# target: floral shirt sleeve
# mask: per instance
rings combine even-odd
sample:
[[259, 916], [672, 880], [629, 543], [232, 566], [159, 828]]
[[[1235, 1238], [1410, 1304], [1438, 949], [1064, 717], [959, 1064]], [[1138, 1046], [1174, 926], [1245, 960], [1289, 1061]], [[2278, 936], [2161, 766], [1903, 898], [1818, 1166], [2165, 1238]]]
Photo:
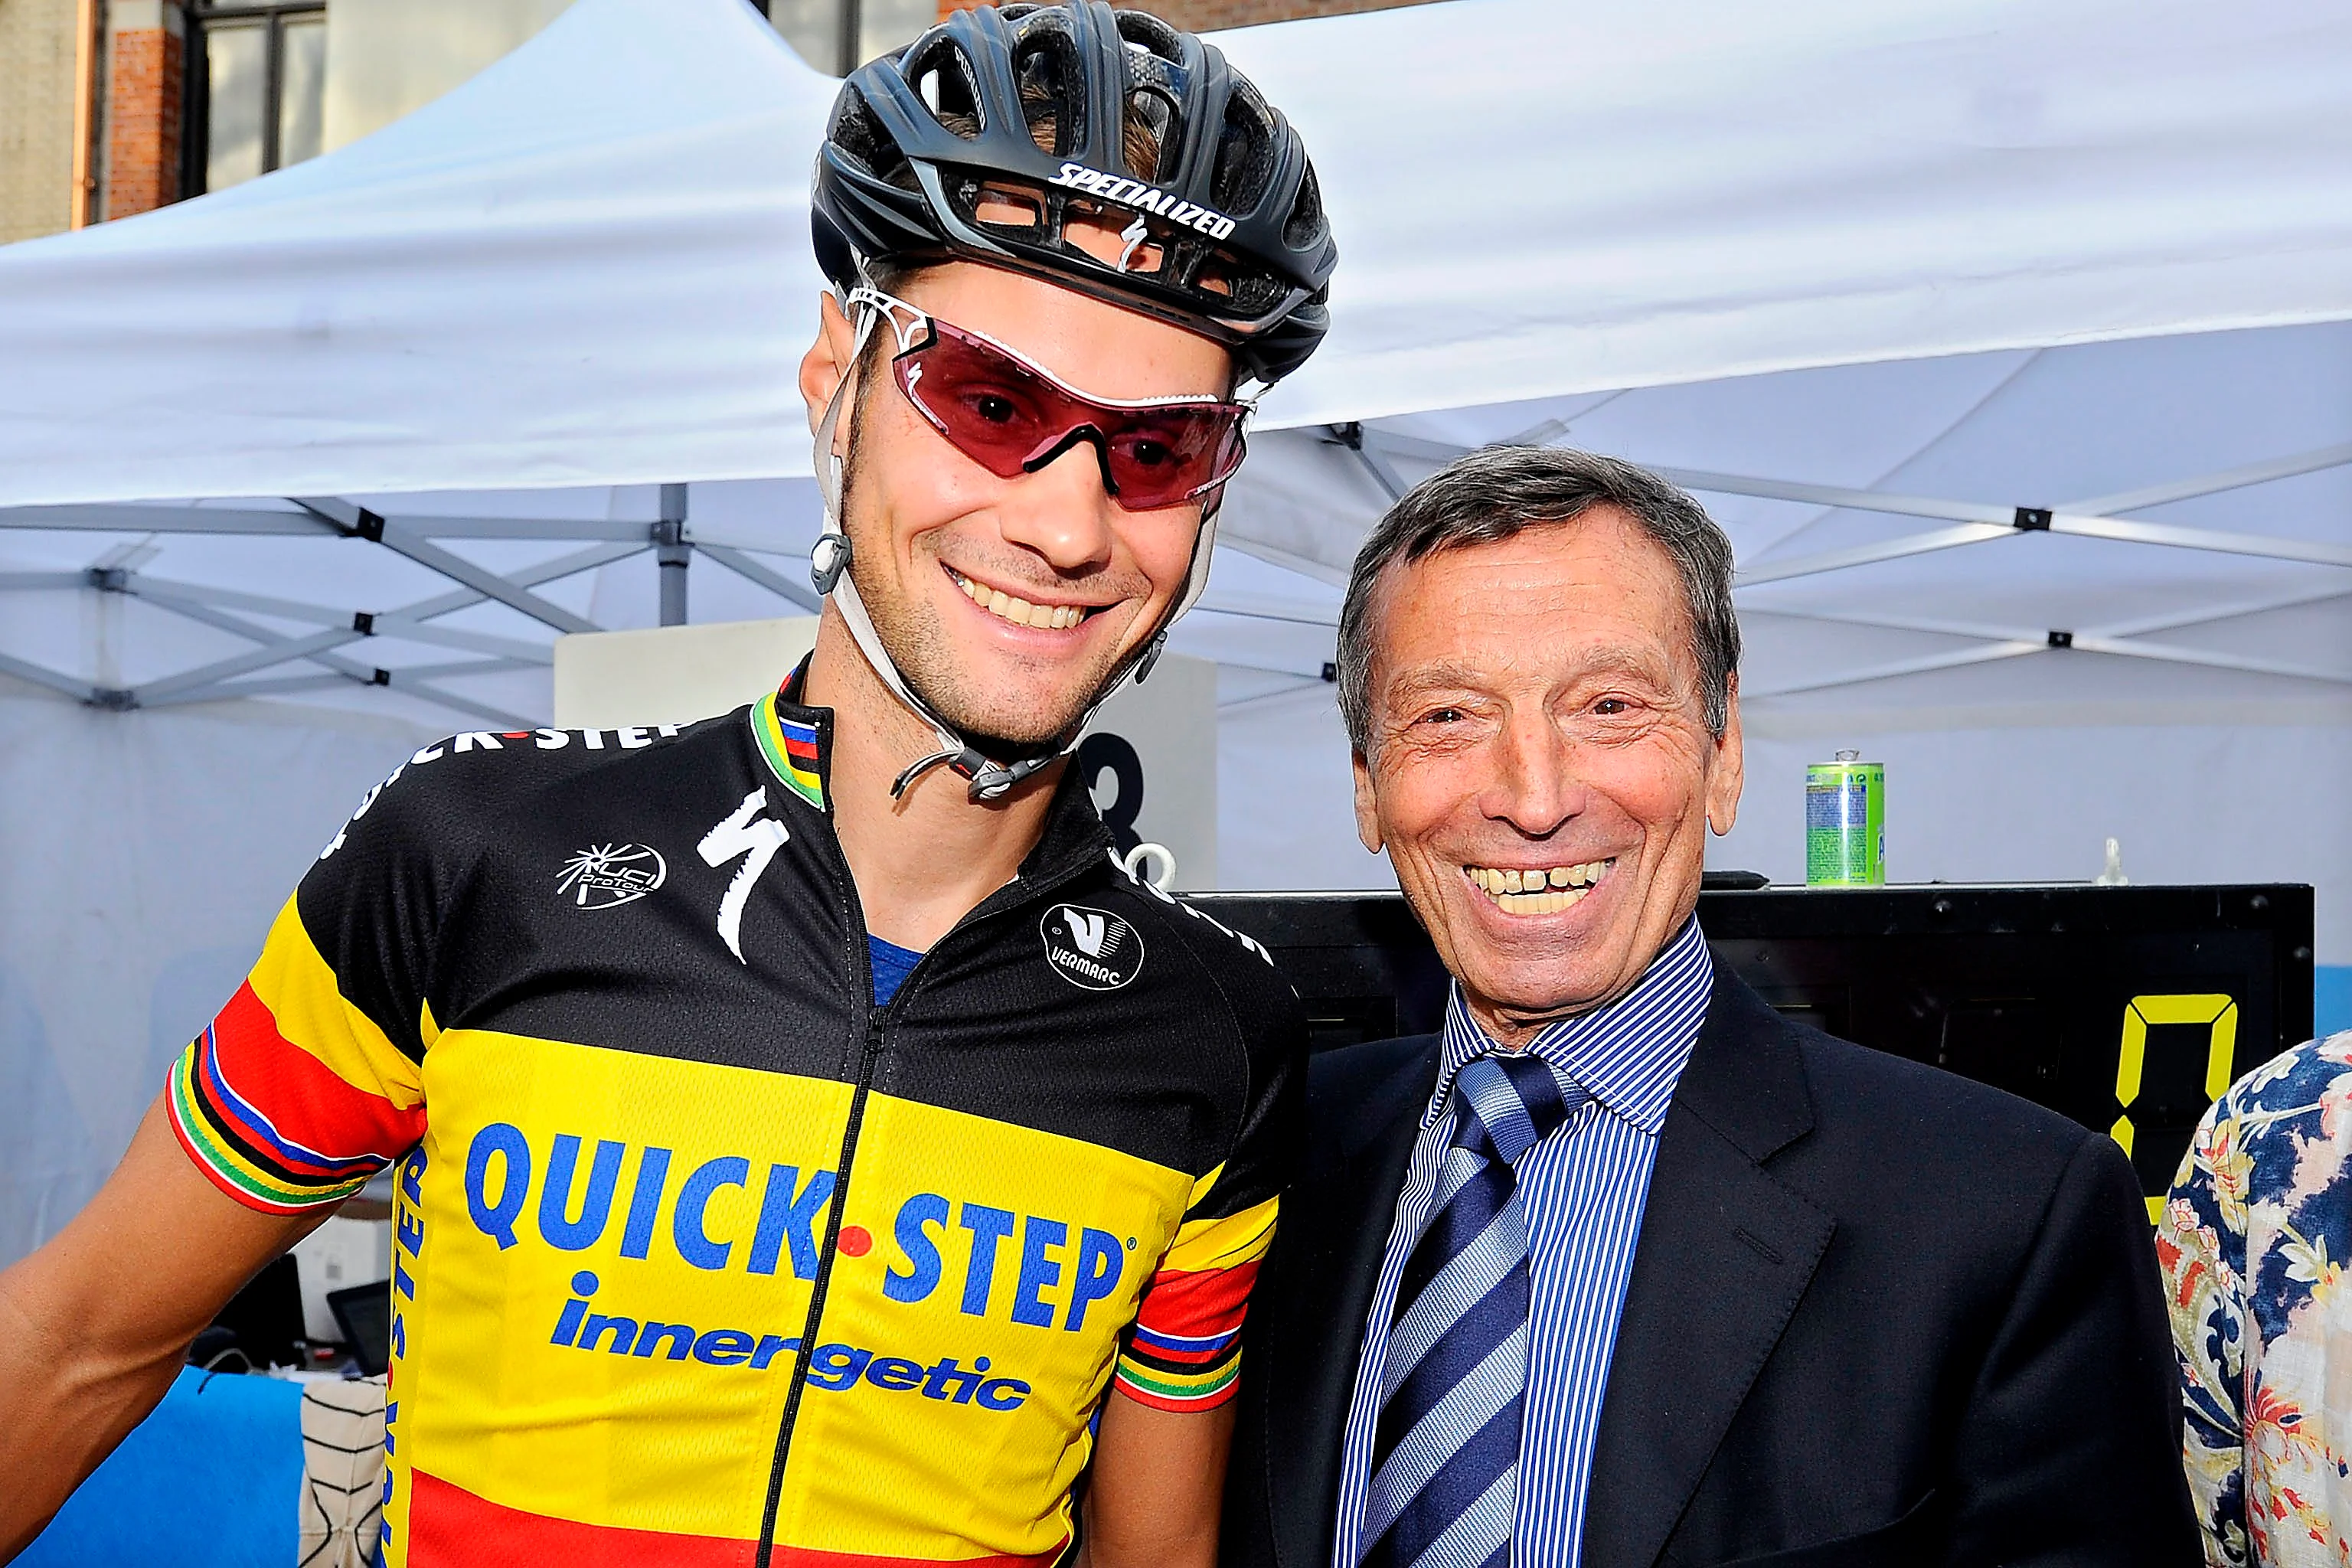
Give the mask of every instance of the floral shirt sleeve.
[[2157, 1232], [2186, 1405], [2185, 1460], [2200, 1517], [2208, 1564], [2346, 1565], [2352, 1557], [2352, 1310], [2344, 1270], [2352, 1251], [2352, 1031], [2285, 1051], [2240, 1081], [2207, 1110], [2176, 1178]]

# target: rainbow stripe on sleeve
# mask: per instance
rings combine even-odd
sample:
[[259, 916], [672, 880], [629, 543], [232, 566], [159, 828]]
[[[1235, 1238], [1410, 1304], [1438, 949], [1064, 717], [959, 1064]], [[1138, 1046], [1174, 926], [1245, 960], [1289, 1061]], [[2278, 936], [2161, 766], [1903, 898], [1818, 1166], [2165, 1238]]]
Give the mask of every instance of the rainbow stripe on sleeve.
[[208, 1026], [176, 1059], [169, 1077], [167, 1107], [173, 1129], [189, 1155], [230, 1197], [263, 1212], [294, 1215], [348, 1199], [391, 1160], [371, 1155], [339, 1160], [285, 1139], [268, 1117], [232, 1088], [220, 1070], [215, 1030]]
[[1144, 1295], [1137, 1319], [1114, 1370], [1117, 1385], [1129, 1397], [1156, 1409], [1177, 1412], [1210, 1409], [1233, 1397], [1239, 1370], [1242, 1329], [1261, 1259], [1271, 1241], [1278, 1200], [1269, 1199], [1235, 1215], [1185, 1223]]
[[1118, 1359], [1115, 1375], [1118, 1387], [1129, 1397], [1152, 1408], [1175, 1412], [1207, 1410], [1223, 1403], [1233, 1395], [1240, 1366], [1241, 1331], [1258, 1267], [1255, 1260], [1209, 1273], [1158, 1275], [1149, 1289], [1139, 1317]]
[[290, 900], [276, 923], [252, 973], [207, 1029], [180, 1055], [169, 1076], [165, 1105], [173, 1129], [191, 1158], [228, 1196], [263, 1212], [293, 1215], [341, 1202], [422, 1140], [426, 1118], [415, 1066], [342, 996]]
[[821, 811], [827, 809], [822, 765], [820, 736], [816, 726], [782, 716], [777, 710], [778, 695], [772, 692], [761, 698], [751, 709], [751, 722], [761, 752], [776, 777], [805, 802]]

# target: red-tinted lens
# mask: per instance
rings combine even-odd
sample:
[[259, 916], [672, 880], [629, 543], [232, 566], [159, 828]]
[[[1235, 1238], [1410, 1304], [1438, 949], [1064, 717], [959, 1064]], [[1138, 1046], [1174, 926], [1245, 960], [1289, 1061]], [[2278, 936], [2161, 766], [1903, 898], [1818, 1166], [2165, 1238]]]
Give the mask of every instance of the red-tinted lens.
[[1041, 372], [987, 342], [935, 320], [929, 324], [929, 340], [901, 353], [893, 362], [897, 381], [911, 405], [958, 449], [1000, 478], [1013, 479], [1060, 456], [1074, 432], [1090, 431], [1119, 505], [1129, 510], [1150, 510], [1196, 497], [1232, 476], [1243, 455], [1241, 405], [1182, 401], [1131, 406], [1100, 403], [1059, 385]]

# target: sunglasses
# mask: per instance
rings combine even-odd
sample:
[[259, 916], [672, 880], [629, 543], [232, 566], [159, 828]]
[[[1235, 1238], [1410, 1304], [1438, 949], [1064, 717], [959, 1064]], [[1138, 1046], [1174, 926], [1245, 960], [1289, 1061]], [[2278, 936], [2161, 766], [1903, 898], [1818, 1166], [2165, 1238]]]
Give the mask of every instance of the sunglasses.
[[892, 296], [864, 288], [852, 293], [851, 303], [868, 305], [889, 322], [900, 350], [891, 361], [895, 378], [907, 401], [948, 443], [1003, 479], [1038, 472], [1081, 441], [1095, 445], [1107, 492], [1124, 510], [1143, 511], [1172, 506], [1212, 491], [1234, 475], [1244, 455], [1243, 426], [1251, 405], [1202, 395], [1145, 400], [1104, 400], [1078, 391], [986, 337], [939, 320]]

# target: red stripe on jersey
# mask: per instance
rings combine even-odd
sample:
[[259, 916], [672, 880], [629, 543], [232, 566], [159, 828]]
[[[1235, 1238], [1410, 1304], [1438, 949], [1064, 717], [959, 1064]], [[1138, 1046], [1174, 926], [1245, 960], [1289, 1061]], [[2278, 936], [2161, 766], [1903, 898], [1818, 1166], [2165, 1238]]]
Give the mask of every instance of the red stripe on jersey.
[[[289, 1174], [312, 1181], [333, 1181], [349, 1175], [305, 1159], [285, 1146], [290, 1142], [338, 1161], [368, 1154], [394, 1160], [422, 1140], [426, 1121], [422, 1104], [404, 1110], [383, 1098], [353, 1086], [279, 1032], [275, 1016], [247, 984], [244, 984], [215, 1020], [213, 1031], [214, 1056], [220, 1077], [241, 1105], [226, 1101], [207, 1084], [203, 1087], [207, 1108]], [[253, 1124], [251, 1111], [267, 1117], [276, 1135]]]
[[1138, 1326], [1154, 1334], [1186, 1339], [1207, 1339], [1231, 1334], [1241, 1327], [1260, 1263], [1255, 1259], [1223, 1269], [1158, 1274], [1148, 1288], [1139, 1309]]
[[[488, 1563], [561, 1563], [565, 1568], [749, 1568], [756, 1557], [756, 1542], [582, 1523], [499, 1505], [424, 1471], [412, 1472], [406, 1560], [409, 1568], [475, 1568]], [[934, 1560], [820, 1551], [779, 1544], [771, 1558], [776, 1568], [931, 1568]], [[1061, 1555], [1060, 1550], [1034, 1556], [998, 1555], [954, 1560], [955, 1568], [1045, 1568]]]

